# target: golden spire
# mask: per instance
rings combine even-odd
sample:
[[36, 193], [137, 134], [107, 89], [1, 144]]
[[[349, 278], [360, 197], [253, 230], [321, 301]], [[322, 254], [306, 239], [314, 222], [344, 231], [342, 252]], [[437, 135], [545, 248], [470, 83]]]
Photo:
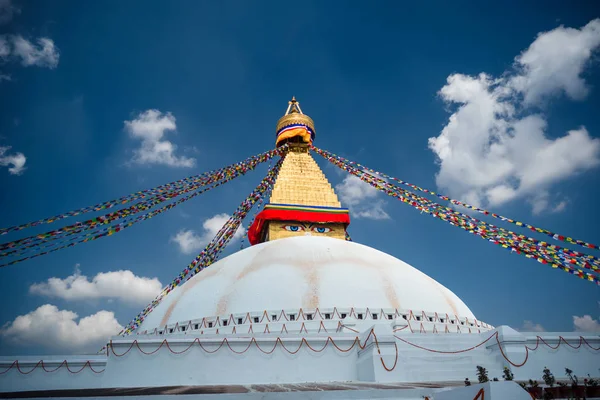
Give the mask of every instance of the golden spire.
[[315, 161], [309, 153], [298, 147], [293, 147], [286, 156], [276, 179], [270, 199], [270, 203], [283, 204], [290, 204], [310, 206], [331, 207], [341, 208], [339, 200], [331, 185]]
[[288, 103], [286, 114], [277, 123], [277, 145], [290, 144], [273, 187], [269, 202], [257, 216], [247, 232], [250, 243], [254, 244], [296, 236], [314, 235], [346, 240], [346, 228], [350, 221], [348, 209], [342, 207], [333, 188], [309, 152], [309, 145], [314, 137], [314, 121], [303, 113], [294, 96]]
[[309, 145], [314, 137], [314, 121], [304, 114], [296, 98], [292, 97], [285, 114], [277, 123], [277, 145], [289, 144], [289, 149], [281, 166], [268, 203], [261, 215], [266, 222], [259, 235], [255, 236], [257, 241], [276, 240], [292, 236], [305, 235], [326, 236], [345, 240], [345, 229], [349, 221], [348, 210], [342, 208], [339, 200], [333, 188], [309, 152]]
[[293, 96], [291, 101], [288, 102], [288, 107], [284, 116], [279, 119], [276, 130], [276, 145], [279, 146], [288, 143], [303, 143], [310, 144], [315, 136], [315, 129], [313, 120], [302, 112], [299, 102]]

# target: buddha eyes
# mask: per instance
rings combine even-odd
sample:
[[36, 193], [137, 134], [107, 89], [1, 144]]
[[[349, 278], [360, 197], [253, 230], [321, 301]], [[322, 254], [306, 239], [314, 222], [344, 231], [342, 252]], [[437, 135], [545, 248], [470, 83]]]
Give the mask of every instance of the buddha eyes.
[[310, 228], [304, 226], [298, 225], [285, 225], [283, 228], [288, 231], [293, 232], [298, 232], [308, 230], [312, 230], [313, 232], [320, 233], [326, 233], [331, 231], [331, 228], [327, 227], [317, 226]]

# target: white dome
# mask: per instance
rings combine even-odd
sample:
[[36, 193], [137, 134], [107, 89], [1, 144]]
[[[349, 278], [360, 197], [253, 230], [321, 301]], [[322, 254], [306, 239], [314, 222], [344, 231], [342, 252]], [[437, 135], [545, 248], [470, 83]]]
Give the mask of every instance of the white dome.
[[145, 319], [138, 331], [143, 331], [205, 317], [220, 316], [277, 310], [322, 309], [343, 308], [398, 309], [422, 311], [474, 319], [474, 315], [459, 297], [435, 280], [404, 262], [380, 251], [357, 243], [324, 237], [299, 236], [264, 243], [242, 250], [215, 263], [169, 294]]

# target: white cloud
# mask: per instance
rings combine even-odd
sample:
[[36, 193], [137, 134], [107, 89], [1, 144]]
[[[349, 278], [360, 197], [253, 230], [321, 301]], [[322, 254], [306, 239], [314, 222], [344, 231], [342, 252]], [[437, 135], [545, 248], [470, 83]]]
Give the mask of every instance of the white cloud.
[[56, 68], [59, 62], [59, 52], [52, 39], [41, 37], [36, 39], [37, 45], [31, 42], [19, 35], [2, 35], [0, 38], [0, 58], [5, 61], [10, 59], [19, 60], [23, 66], [31, 66], [46, 67], [51, 69]]
[[573, 322], [575, 331], [584, 332], [600, 332], [600, 323], [598, 320], [594, 319], [589, 315], [585, 315], [581, 317], [577, 316], [573, 316]]
[[176, 118], [170, 113], [162, 114], [159, 110], [151, 109], [141, 113], [134, 119], [130, 121], [125, 121], [125, 128], [132, 138], [141, 139], [142, 143], [139, 149], [134, 150], [134, 157], [132, 161], [138, 164], [158, 164], [167, 165], [173, 167], [191, 167], [195, 166], [195, 159], [176, 155], [177, 146], [164, 138], [166, 131], [176, 131]]
[[339, 196], [342, 206], [346, 206], [352, 210], [352, 215], [358, 218], [365, 218], [379, 220], [390, 219], [389, 215], [385, 212], [384, 208], [385, 202], [377, 197], [381, 194], [377, 189], [362, 181], [358, 177], [351, 175], [347, 175], [342, 182], [335, 186], [335, 188]]
[[600, 45], [600, 19], [595, 19], [580, 29], [566, 28], [561, 26], [551, 31], [539, 34], [530, 47], [519, 55], [515, 60], [519, 73], [510, 79], [509, 85], [524, 95], [524, 104], [531, 104], [538, 103], [548, 97], [563, 92], [572, 99], [579, 100], [585, 98], [589, 90], [581, 75], [592, 54]]
[[159, 293], [163, 286], [157, 278], [149, 278], [136, 276], [130, 270], [124, 270], [99, 273], [90, 280], [84, 274], [82, 276], [77, 264], [75, 273], [63, 279], [53, 277], [42, 283], [35, 283], [30, 286], [29, 293], [68, 300], [78, 300], [103, 298], [116, 299], [132, 304], [145, 304], [153, 299]]
[[199, 236], [192, 230], [187, 230], [183, 229], [178, 232], [175, 236], [170, 239], [174, 242], [179, 246], [181, 252], [185, 254], [189, 254], [200, 249], [208, 243], [211, 239], [204, 236]]
[[13, 55], [21, 59], [22, 66], [32, 66], [47, 67], [51, 69], [55, 68], [58, 64], [59, 60], [59, 55], [58, 50], [53, 41], [48, 38], [38, 38], [37, 41], [38, 46], [36, 46], [21, 36], [17, 35], [18, 36], [12, 36], [13, 48]]
[[9, 342], [18, 345], [28, 346], [32, 344], [41, 345], [53, 350], [72, 351], [88, 348], [94, 350], [93, 346], [101, 346], [106, 343], [108, 338], [118, 333], [122, 328], [112, 312], [102, 310], [92, 315], [82, 318], [77, 321], [78, 315], [74, 312], [66, 310], [60, 310], [54, 305], [46, 304], [27, 314], [19, 316], [13, 321], [5, 324], [0, 330], [0, 335]]
[[568, 200], [563, 200], [555, 206], [552, 210], [552, 212], [557, 213], [563, 211], [569, 203]]
[[520, 331], [525, 332], [546, 332], [546, 330], [542, 325], [533, 323], [532, 321], [527, 320], [523, 322], [523, 326], [520, 330]]
[[20, 13], [20, 9], [12, 4], [11, 0], [0, 0], [0, 25], [7, 23], [11, 21], [14, 15]]
[[[536, 213], [547, 209], [559, 211], [565, 208], [566, 200], [550, 198], [550, 188], [553, 184], [600, 165], [600, 139], [593, 139], [584, 127], [579, 127], [556, 139], [546, 137], [547, 121], [543, 116], [532, 112], [530, 107], [550, 95], [563, 91], [573, 98], [583, 98], [585, 83], [580, 76], [594, 49], [600, 45], [600, 20], [594, 20], [580, 30], [562, 28], [539, 35], [535, 42], [517, 58], [518, 69], [507, 73], [501, 78], [495, 79], [483, 73], [476, 77], [459, 74], [450, 75], [439, 93], [442, 99], [449, 104], [458, 106], [439, 136], [429, 138], [429, 148], [437, 155], [440, 169], [436, 177], [436, 184], [451, 196], [478, 206], [498, 205], [520, 197], [526, 197]], [[563, 54], [578, 54], [572, 62]], [[579, 79], [581, 84], [571, 85], [573, 79]], [[558, 53], [549, 43], [558, 45]]]
[[[5, 63], [9, 61], [19, 61], [24, 66], [33, 66], [46, 67], [52, 69], [57, 67], [59, 60], [59, 52], [53, 40], [45, 37], [40, 37], [35, 40], [35, 44], [19, 35], [8, 34], [4, 34], [0, 36], [0, 63]], [[10, 22], [15, 14], [20, 14], [20, 9], [12, 4], [11, 0], [0, 0], [0, 25]], [[4, 80], [11, 81], [10, 75], [3, 74], [0, 70], [0, 83]]]
[[23, 154], [19, 152], [11, 154], [6, 154], [7, 151], [11, 149], [11, 147], [0, 147], [0, 166], [6, 166], [13, 165], [8, 168], [10, 174], [17, 175], [22, 174], [25, 169], [26, 158]]
[[0, 59], [5, 60], [7, 59], [11, 52], [11, 47], [9, 39], [9, 37], [5, 35], [0, 35]]
[[[192, 230], [182, 230], [178, 232], [176, 236], [172, 237], [171, 241], [177, 243], [181, 252], [185, 254], [189, 254], [200, 251], [204, 247], [212, 240], [225, 223], [231, 216], [227, 214], [224, 213], [218, 214], [204, 221], [202, 226], [203, 232], [198, 235]], [[247, 230], [241, 224], [234, 235], [233, 240], [241, 238]]]

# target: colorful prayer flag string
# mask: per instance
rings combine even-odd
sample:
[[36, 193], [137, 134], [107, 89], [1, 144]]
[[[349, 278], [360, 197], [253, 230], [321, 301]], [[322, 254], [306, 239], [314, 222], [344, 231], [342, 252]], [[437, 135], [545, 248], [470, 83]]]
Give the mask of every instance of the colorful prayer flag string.
[[127, 219], [120, 223], [104, 228], [92, 231], [82, 236], [78, 236], [65, 240], [61, 240], [54, 243], [31, 250], [22, 252], [14, 256], [20, 256], [33, 251], [39, 251], [50, 247], [50, 249], [19, 259], [0, 265], [0, 267], [4, 267], [12, 265], [41, 256], [82, 243], [92, 241], [103, 237], [110, 236], [132, 226], [137, 223], [154, 217], [166, 211], [207, 191], [217, 187], [235, 178], [231, 177], [223, 181], [221, 181], [210, 187], [193, 193], [187, 196], [180, 198], [176, 202], [170, 203], [160, 208], [139, 216], [134, 219]]
[[133, 319], [119, 335], [128, 335], [134, 331], [139, 327], [146, 317], [170, 292], [190, 279], [196, 274], [206, 268], [217, 260], [222, 251], [232, 238], [244, 219], [255, 203], [261, 199], [272, 187], [283, 162], [284, 156], [269, 170], [266, 176], [254, 190], [240, 205], [207, 246], [195, 258], [169, 285], [165, 286], [156, 298]]
[[[598, 269], [597, 266], [588, 264], [582, 265], [581, 262], [576, 262], [572, 259], [566, 261], [563, 254], [558, 254], [558, 258], [555, 251], [558, 246], [553, 246], [550, 250], [544, 246], [540, 251], [539, 246], [534, 247], [533, 250], [538, 250], [541, 252], [532, 254], [529, 252], [530, 248], [523, 248], [525, 244], [530, 246], [533, 239], [525, 237], [521, 235], [517, 235], [510, 231], [487, 224], [478, 232], [473, 232], [474, 226], [471, 222], [466, 223], [462, 220], [454, 216], [447, 217], [446, 214], [441, 214], [436, 211], [435, 213], [429, 212], [433, 216], [439, 217], [454, 225], [467, 229], [470, 233], [475, 233], [483, 237], [487, 237], [486, 229], [490, 230], [491, 227], [496, 230], [495, 235], [512, 235], [513, 239], [508, 238], [508, 244], [502, 237], [490, 239], [492, 242], [500, 245], [505, 248], [513, 248], [520, 254], [521, 251], [525, 252], [527, 257], [534, 258], [543, 263], [547, 263], [548, 259], [548, 255], [556, 257], [559, 263], [561, 263], [566, 271], [574, 274], [574, 269], [565, 265], [576, 263], [581, 266], [592, 269], [595, 273]], [[431, 203], [428, 199], [420, 198], [421, 199], [432, 204], [439, 210], [445, 210], [464, 218], [470, 219], [476, 223], [485, 224], [484, 223], [464, 214], [458, 212], [450, 208], [441, 206], [436, 203]], [[398, 198], [416, 207], [422, 211], [428, 212], [430, 210], [424, 209], [413, 200], [406, 201], [389, 190], [388, 194]], [[590, 280], [589, 277], [595, 274], [585, 273], [582, 271], [577, 273], [580, 277]], [[409, 192], [407, 193], [414, 199], [420, 200], [418, 196], [417, 196]], [[368, 175], [364, 175], [360, 178], [369, 183], [365, 178]], [[560, 266], [553, 264], [552, 266], [556, 268]], [[517, 246], [513, 246], [516, 242]]]
[[[219, 174], [213, 179], [209, 179], [208, 183], [225, 177], [210, 187], [195, 192], [202, 185], [193, 185], [186, 188], [174, 195], [161, 201], [154, 201], [147, 206], [139, 207], [135, 212], [146, 210], [164, 201], [178, 196], [185, 193], [193, 192], [189, 195], [179, 199], [160, 208], [139, 216], [134, 219], [126, 219], [121, 223], [89, 232], [93, 228], [107, 224], [117, 219], [133, 214], [132, 212], [122, 213], [113, 213], [87, 221], [83, 224], [77, 225], [78, 229], [74, 230], [70, 227], [62, 232], [67, 234], [59, 235], [45, 234], [34, 236], [41, 241], [0, 254], [0, 256], [6, 256], [19, 257], [25, 254], [33, 252], [38, 252], [30, 256], [14, 260], [0, 265], [2, 267], [11, 265], [47, 254], [82, 243], [98, 239], [106, 236], [110, 236], [141, 221], [151, 218], [207, 191], [223, 184], [254, 169], [257, 164], [264, 162], [279, 154], [283, 151], [282, 147], [245, 160], [237, 164], [235, 169], [224, 174]], [[5, 246], [5, 248], [12, 248], [15, 246]], [[85, 234], [80, 234], [87, 230]]]
[[43, 224], [47, 224], [70, 217], [79, 215], [85, 213], [98, 211], [111, 208], [117, 205], [121, 205], [132, 201], [152, 195], [160, 194], [183, 186], [195, 184], [201, 182], [211, 176], [218, 174], [226, 174], [241, 167], [241, 165], [250, 162], [255, 159], [273, 158], [274, 153], [279, 155], [286, 146], [281, 146], [280, 148], [262, 153], [251, 157], [241, 162], [230, 165], [220, 169], [188, 177], [149, 189], [139, 191], [117, 199], [82, 208], [65, 213], [19, 225], [0, 229], [0, 236], [13, 231], [17, 231]]
[[[0, 250], [18, 248], [20, 245], [23, 248], [31, 247], [38, 243], [51, 241], [63, 236], [79, 233], [84, 230], [95, 228], [98, 225], [104, 225], [116, 220], [151, 208], [165, 201], [167, 201], [201, 187], [229, 177], [236, 177], [249, 171], [254, 169], [256, 165], [275, 155], [275, 150], [271, 153], [263, 158], [253, 158], [248, 161], [244, 161], [236, 165], [236, 170], [217, 173], [200, 183], [192, 185], [184, 186], [179, 190], [152, 197], [145, 201], [137, 203], [128, 208], [120, 210], [82, 222], [63, 227], [59, 229], [17, 240], [0, 245]], [[0, 257], [8, 255], [16, 251], [12, 251], [0, 253]]]
[[534, 226], [517, 220], [511, 219], [478, 207], [456, 200], [452, 199], [447, 196], [420, 187], [410, 183], [369, 168], [359, 163], [353, 162], [336, 155], [325, 150], [318, 149], [313, 146], [312, 149], [318, 152], [320, 151], [326, 154], [336, 157], [358, 168], [380, 176], [386, 179], [392, 180], [409, 187], [414, 190], [420, 191], [432, 195], [456, 205], [461, 206], [492, 217], [548, 236], [555, 240], [578, 245], [587, 248], [599, 250], [600, 246], [581, 240], [558, 234], [552, 231]]
[[[466, 230], [502, 247], [524, 255], [528, 258], [533, 258], [544, 264], [549, 264], [554, 268], [558, 268], [584, 279], [600, 284], [600, 278], [597, 258], [557, 246], [545, 243], [484, 222], [450, 208], [433, 202], [366, 172], [364, 167], [356, 168], [356, 164], [330, 153], [313, 147], [313, 150], [337, 166], [356, 176], [367, 183], [391, 196], [411, 205], [417, 209]], [[592, 271], [586, 272], [580, 269], [576, 269], [573, 264]]]
[[[74, 224], [55, 230], [44, 233], [31, 236], [11, 242], [0, 245], [0, 250], [11, 250], [0, 253], [0, 257], [4, 257], [13, 254], [18, 253], [23, 254], [23, 250], [40, 246], [45, 243], [50, 243], [71, 236], [76, 235], [99, 226], [105, 225], [113, 221], [150, 209], [159, 204], [177, 197], [183, 194], [191, 192], [203, 186], [198, 184], [189, 186], [177, 191], [172, 191], [165, 195], [155, 196], [141, 202], [136, 203], [132, 206], [121, 210]], [[213, 183], [211, 181], [206, 183]]]

